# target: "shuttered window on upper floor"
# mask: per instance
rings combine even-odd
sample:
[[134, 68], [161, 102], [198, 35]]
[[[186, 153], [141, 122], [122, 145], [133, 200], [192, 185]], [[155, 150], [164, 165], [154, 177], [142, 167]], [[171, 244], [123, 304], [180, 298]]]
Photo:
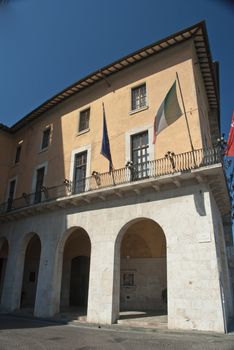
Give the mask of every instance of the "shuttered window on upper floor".
[[89, 129], [90, 110], [90, 108], [88, 108], [80, 112], [79, 121], [79, 125], [78, 132], [79, 132]]
[[134, 88], [132, 88], [131, 93], [131, 109], [132, 111], [137, 110], [143, 108], [147, 106], [146, 86], [146, 84], [145, 83], [143, 84], [138, 86]]
[[48, 148], [50, 140], [51, 128], [50, 127], [46, 128], [43, 132], [42, 143], [41, 148], [42, 150]]

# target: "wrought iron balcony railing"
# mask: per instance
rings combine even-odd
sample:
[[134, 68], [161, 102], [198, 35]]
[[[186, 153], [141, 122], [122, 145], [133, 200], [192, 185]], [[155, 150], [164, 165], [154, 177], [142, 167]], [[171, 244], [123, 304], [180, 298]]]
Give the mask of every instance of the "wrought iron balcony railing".
[[219, 148], [210, 148], [208, 149], [199, 149], [192, 152], [188, 152], [176, 155], [170, 152], [163, 158], [135, 165], [130, 162], [129, 161], [127, 166], [110, 172], [103, 173], [93, 172], [92, 176], [85, 178], [80, 181], [73, 183], [65, 179], [62, 185], [51, 187], [45, 187], [43, 186], [39, 192], [31, 193], [23, 193], [21, 197], [9, 201], [0, 205], [0, 214], [1, 214], [13, 211], [26, 207], [32, 206], [39, 203], [52, 201], [64, 197], [115, 186], [141, 180], [157, 178], [165, 175], [174, 174], [182, 172], [187, 172], [193, 169], [204, 167], [219, 163], [222, 161], [222, 156]]

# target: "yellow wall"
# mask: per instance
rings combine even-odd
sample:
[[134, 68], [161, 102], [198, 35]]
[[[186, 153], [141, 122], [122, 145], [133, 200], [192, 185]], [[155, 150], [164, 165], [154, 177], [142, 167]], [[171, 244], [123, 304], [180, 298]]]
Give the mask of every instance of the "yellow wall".
[[[64, 178], [70, 178], [71, 155], [72, 151], [86, 145], [91, 145], [91, 174], [93, 170], [100, 172], [108, 171], [108, 161], [100, 154], [102, 135], [102, 103], [104, 101], [112, 156], [115, 169], [124, 167], [126, 162], [125, 147], [125, 133], [132, 129], [148, 127], [153, 125], [155, 115], [166, 94], [173, 83], [178, 71], [182, 89], [194, 146], [195, 150], [202, 147], [201, 131], [194, 77], [193, 62], [194, 55], [192, 42], [188, 41], [147, 59], [108, 78], [110, 88], [104, 80], [63, 102], [17, 132], [8, 153], [8, 162], [14, 158], [15, 151], [19, 141], [23, 140], [20, 164], [10, 166], [8, 178], [18, 176], [16, 197], [21, 196], [23, 192], [32, 193], [32, 181], [35, 167], [48, 160], [48, 172], [45, 178], [45, 186], [55, 186], [63, 183]], [[160, 133], [154, 148], [154, 158], [162, 158], [168, 150], [180, 153], [191, 150], [184, 115], [173, 124]], [[148, 108], [137, 113], [131, 114], [131, 88], [142, 83], [146, 83]], [[90, 130], [82, 134], [77, 134], [79, 116], [79, 112], [87, 107], [91, 107], [90, 120]], [[40, 151], [43, 130], [47, 125], [52, 125], [51, 143], [47, 150]], [[5, 184], [0, 193], [2, 203], [6, 190], [7, 183], [5, 179]], [[178, 90], [177, 92], [181, 108], [182, 104]], [[1, 172], [5, 174], [5, 169]]]

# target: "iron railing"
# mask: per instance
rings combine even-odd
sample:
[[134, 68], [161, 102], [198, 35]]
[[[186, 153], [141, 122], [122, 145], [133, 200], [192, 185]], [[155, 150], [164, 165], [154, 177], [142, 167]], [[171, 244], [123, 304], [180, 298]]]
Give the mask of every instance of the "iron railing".
[[128, 161], [128, 166], [105, 173], [98, 173], [94, 171], [91, 176], [75, 183], [65, 180], [60, 186], [46, 187], [43, 186], [39, 192], [33, 193], [23, 193], [21, 197], [14, 199], [0, 205], [0, 214], [31, 206], [43, 202], [47, 202], [55, 200], [59, 198], [66, 197], [73, 195], [115, 186], [127, 183], [153, 178], [157, 178], [161, 176], [179, 173], [180, 172], [186, 172], [196, 168], [213, 165], [222, 162], [222, 156], [219, 148], [211, 148], [207, 149], [199, 149], [192, 152], [188, 152], [176, 155], [172, 153], [166, 157], [152, 161], [147, 162], [143, 164], [139, 164], [135, 165]]

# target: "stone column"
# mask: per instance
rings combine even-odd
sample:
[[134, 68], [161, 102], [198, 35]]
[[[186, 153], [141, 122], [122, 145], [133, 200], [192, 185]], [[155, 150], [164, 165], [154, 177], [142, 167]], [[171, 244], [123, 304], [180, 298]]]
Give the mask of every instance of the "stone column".
[[61, 276], [62, 278], [62, 262], [63, 258], [62, 253], [57, 251], [57, 246], [56, 242], [49, 242], [47, 237], [46, 243], [42, 244], [39, 272], [38, 278], [36, 298], [34, 313], [35, 316], [40, 317], [52, 317], [59, 312], [60, 304]]
[[113, 306], [114, 282], [114, 247], [115, 243], [114, 240], [110, 241], [102, 240], [104, 241], [93, 242], [90, 269], [89, 293], [88, 302], [88, 311], [87, 320], [88, 322], [104, 324], [110, 324], [114, 322], [116, 317]]
[[25, 252], [21, 248], [18, 241], [18, 244], [12, 243], [10, 247], [6, 269], [5, 277], [2, 294], [1, 302], [1, 306], [2, 310], [8, 311], [12, 311], [20, 308], [21, 298], [21, 293], [23, 276], [24, 268], [24, 262]]

